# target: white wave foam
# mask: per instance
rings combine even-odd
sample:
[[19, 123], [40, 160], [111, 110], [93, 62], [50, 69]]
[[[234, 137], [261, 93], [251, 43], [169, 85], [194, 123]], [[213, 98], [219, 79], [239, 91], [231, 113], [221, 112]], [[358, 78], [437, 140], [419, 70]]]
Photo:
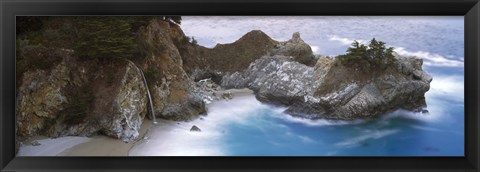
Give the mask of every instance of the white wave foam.
[[[246, 33], [252, 30], [261, 30], [271, 37], [280, 41], [290, 39], [293, 32], [300, 32], [304, 40], [309, 44], [313, 46], [318, 46], [323, 51], [315, 51], [324, 55], [335, 55], [342, 54], [346, 51], [341, 45], [350, 45], [353, 40], [347, 38], [366, 38], [376, 37], [384, 39], [393, 44], [402, 45], [407, 49], [411, 49], [415, 47], [421, 47], [421, 49], [432, 49], [436, 52], [444, 50], [453, 53], [458, 57], [462, 56], [463, 30], [463, 17], [459, 16], [413, 16], [407, 17], [385, 16], [185, 16], [182, 21], [182, 29], [188, 36], [193, 36], [197, 39], [199, 44], [210, 46], [216, 43], [231, 43], [238, 39]], [[431, 52], [427, 57], [432, 57], [433, 62], [428, 61], [425, 65], [436, 65], [435, 60], [442, 65], [457, 65], [461, 68], [463, 60], [455, 61], [451, 64], [447, 61], [443, 62], [443, 58], [436, 58]], [[365, 40], [357, 40], [363, 43], [368, 42]], [[336, 40], [333, 44], [330, 40]], [[420, 52], [409, 52], [415, 54]], [[336, 43], [340, 41], [340, 45]], [[449, 58], [446, 54], [442, 54]]]
[[[464, 67], [464, 63], [463, 58], [459, 58], [459, 60], [450, 59], [438, 54], [422, 51], [410, 51], [403, 47], [396, 46], [390, 45], [386, 45], [389, 46], [394, 47], [394, 51], [400, 55], [404, 56], [411, 57], [415, 56], [424, 59], [424, 65], [428, 66], [443, 67]], [[340, 42], [345, 45], [351, 45], [352, 43], [355, 39], [352, 39], [340, 37], [336, 35], [330, 35], [328, 40]], [[359, 39], [357, 41], [360, 43], [364, 44], [368, 44], [368, 41]]]
[[359, 143], [372, 139], [379, 139], [396, 133], [400, 131], [398, 130], [378, 130], [376, 131], [372, 131], [368, 133], [361, 133], [364, 135], [362, 135], [344, 140], [344, 141], [336, 143], [335, 146], [339, 147], [348, 148], [358, 146]]
[[387, 114], [381, 117], [382, 119], [380, 120], [389, 120], [395, 118], [403, 118], [412, 119], [420, 121], [431, 122], [437, 122], [441, 120], [442, 120], [443, 112], [439, 112], [439, 110], [434, 108], [428, 108], [429, 112], [430, 113], [427, 113], [413, 112], [402, 109], [397, 110], [393, 112]]
[[351, 45], [355, 40], [360, 43], [363, 44], [368, 44], [368, 41], [367, 40], [357, 39], [351, 39], [340, 37], [336, 35], [329, 35], [329, 40], [334, 41], [340, 42], [341, 43], [345, 45]]
[[394, 51], [403, 56], [411, 57], [415, 56], [424, 59], [424, 65], [428, 66], [443, 67], [464, 67], [464, 62], [461, 57], [460, 60], [456, 60], [447, 58], [441, 55], [433, 53], [422, 51], [409, 51], [402, 47], [398, 47], [394, 46]]
[[[134, 146], [129, 152], [129, 156], [220, 156], [224, 154], [220, 148], [219, 150], [219, 143], [216, 141], [222, 133], [215, 130], [209, 130], [203, 125], [193, 122], [183, 123], [179, 124], [171, 123], [159, 122], [158, 126], [152, 129], [150, 132], [149, 138], [141, 143]], [[202, 131], [200, 132], [189, 132], [191, 125], [197, 125]]]
[[430, 84], [430, 89], [426, 94], [427, 98], [443, 99], [444, 101], [447, 97], [448, 99], [449, 100], [453, 100], [459, 102], [464, 102], [464, 76], [458, 75], [449, 75], [435, 74], [436, 73], [432, 74], [433, 78], [432, 82]]
[[[250, 121], [252, 116], [259, 115], [254, 112], [267, 107], [256, 100], [252, 94], [248, 96], [236, 97], [227, 101], [219, 101], [211, 103], [208, 107], [208, 116], [189, 122], [182, 122], [178, 124], [174, 122], [160, 122], [150, 133], [149, 139], [133, 147], [128, 154], [131, 156], [223, 156], [228, 154], [228, 150], [226, 150], [221, 146], [224, 146], [221, 139], [227, 134], [225, 130], [229, 125], [236, 124], [242, 124], [249, 125], [253, 121]], [[190, 132], [190, 128], [195, 125], [201, 129], [201, 132]]]
[[311, 47], [313, 54], [320, 54], [320, 50], [319, 46], [317, 46], [311, 45]]
[[425, 94], [426, 98], [427, 107], [425, 108], [430, 112], [423, 114], [424, 113], [413, 112], [401, 109], [395, 111], [384, 116], [383, 119], [399, 118], [397, 117], [413, 119], [426, 122], [442, 122], [444, 123], [450, 119], [453, 120], [453, 115], [464, 115], [462, 114], [450, 114], [448, 110], [454, 106], [464, 106], [464, 77], [459, 75], [440, 75], [435, 73], [431, 75], [435, 78], [433, 80], [430, 85], [430, 90]]
[[362, 123], [366, 122], [366, 120], [354, 120], [350, 121], [342, 120], [337, 120], [319, 119], [315, 119], [315, 120], [296, 117], [283, 113], [279, 114], [276, 114], [272, 116], [289, 122], [298, 123], [308, 126], [314, 127], [323, 126], [345, 125], [359, 124]]

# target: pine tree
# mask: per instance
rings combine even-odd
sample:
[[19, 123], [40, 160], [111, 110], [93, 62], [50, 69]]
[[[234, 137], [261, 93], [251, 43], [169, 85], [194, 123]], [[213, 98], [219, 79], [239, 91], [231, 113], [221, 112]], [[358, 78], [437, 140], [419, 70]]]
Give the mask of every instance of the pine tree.
[[370, 42], [368, 46], [361, 44], [357, 41], [354, 41], [351, 46], [347, 49], [347, 53], [343, 55], [339, 55], [338, 57], [341, 63], [345, 65], [354, 66], [358, 67], [364, 70], [369, 70], [370, 67], [383, 69], [395, 61], [393, 53], [393, 47], [386, 48], [385, 43], [381, 41], [377, 41], [374, 37]]

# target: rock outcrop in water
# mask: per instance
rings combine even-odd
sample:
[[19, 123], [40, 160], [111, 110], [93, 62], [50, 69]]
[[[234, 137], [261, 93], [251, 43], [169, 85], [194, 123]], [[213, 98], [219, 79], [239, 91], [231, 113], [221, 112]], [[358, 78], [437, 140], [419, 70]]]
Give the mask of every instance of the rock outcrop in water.
[[319, 119], [324, 118], [349, 120], [363, 118], [369, 118], [400, 108], [417, 111], [426, 105], [424, 94], [428, 91], [432, 77], [422, 70], [422, 59], [416, 58], [408, 58], [397, 56], [394, 64], [383, 70], [373, 70], [369, 72], [363, 72], [358, 69], [340, 64], [337, 58], [321, 57], [313, 68], [295, 61], [292, 57], [275, 55], [277, 56], [265, 56], [252, 63], [248, 68], [241, 72], [237, 72], [225, 75], [222, 80], [221, 85], [227, 88], [249, 88], [255, 91], [256, 96], [260, 101], [287, 106], [286, 112], [294, 116], [312, 119]]
[[[256, 30], [248, 33], [235, 42], [228, 44], [219, 44], [211, 49], [188, 42], [185, 35], [178, 25], [154, 17], [136, 31], [137, 44], [147, 53], [140, 57], [133, 57], [129, 59], [81, 59], [73, 56], [73, 51], [67, 48], [37, 46], [21, 49], [22, 59], [17, 60], [17, 142], [36, 135], [55, 137], [71, 135], [82, 136], [102, 134], [127, 141], [138, 139], [138, 131], [146, 114], [148, 106], [147, 89], [142, 79], [141, 70], [145, 74], [152, 97], [156, 117], [172, 120], [191, 120], [207, 112], [205, 104], [215, 100], [232, 99], [232, 94], [225, 88], [251, 88], [259, 100], [266, 103], [288, 106], [287, 112], [294, 116], [312, 119], [349, 119], [368, 118], [400, 108], [419, 111], [425, 104], [424, 94], [428, 89], [432, 78], [422, 70], [422, 60], [417, 58], [408, 58], [397, 56], [394, 64], [385, 69], [366, 72], [340, 64], [336, 58], [325, 57], [315, 58], [311, 49], [300, 37], [300, 33], [294, 33], [291, 40], [283, 42], [275, 41], [263, 32]], [[52, 19], [56, 25], [69, 19], [57, 20]]]

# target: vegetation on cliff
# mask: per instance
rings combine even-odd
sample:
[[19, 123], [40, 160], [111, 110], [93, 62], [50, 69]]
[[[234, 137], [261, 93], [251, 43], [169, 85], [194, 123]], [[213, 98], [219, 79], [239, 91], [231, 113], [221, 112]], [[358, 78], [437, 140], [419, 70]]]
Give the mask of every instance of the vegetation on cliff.
[[388, 66], [394, 63], [395, 59], [393, 53], [393, 47], [386, 48], [385, 43], [381, 41], [377, 41], [374, 37], [368, 45], [364, 45], [358, 42], [359, 41], [354, 41], [348, 49], [346, 54], [337, 56], [341, 64], [349, 66], [353, 66], [367, 72], [372, 69], [384, 69]]
[[[205, 103], [202, 99], [206, 92], [196, 88], [192, 78], [199, 80], [208, 78], [224, 87], [247, 88], [254, 90], [258, 100], [290, 106], [289, 110], [301, 117], [315, 119], [321, 118], [342, 119], [368, 118], [401, 106], [416, 108], [423, 103], [425, 93], [429, 88], [430, 76], [421, 70], [422, 60], [398, 59], [393, 54], [393, 48], [387, 48], [383, 42], [372, 39], [368, 46], [355, 41], [345, 54], [333, 58], [315, 57], [310, 46], [300, 38], [300, 33], [294, 33], [289, 41], [281, 42], [272, 39], [262, 31], [254, 30], [241, 37], [238, 41], [228, 44], [219, 44], [212, 48], [200, 47], [194, 38], [186, 36], [179, 26], [182, 17], [63, 17], [17, 18], [19, 25], [17, 39], [17, 77], [22, 83], [17, 83], [19, 132], [25, 138], [38, 134], [44, 134], [50, 136], [73, 135], [91, 135], [99, 132], [113, 137], [131, 141], [138, 137], [138, 130], [146, 113], [147, 102], [152, 101], [155, 116], [171, 120], [190, 120], [206, 112]], [[146, 100], [146, 89], [139, 68], [143, 70], [152, 94], [151, 100]], [[29, 28], [24, 26], [32, 21], [35, 27]], [[404, 102], [420, 102], [407, 104]]]
[[78, 18], [82, 21], [78, 23], [78, 39], [75, 43], [74, 48], [76, 55], [81, 58], [128, 58], [133, 56], [138, 49], [134, 41], [133, 33], [130, 32], [132, 20], [128, 18], [125, 19], [116, 17], [88, 17]]
[[181, 16], [161, 16], [157, 17], [149, 16], [122, 17], [104, 16], [100, 17], [96, 16], [60, 17], [37, 17], [21, 16], [16, 18], [17, 50], [17, 54], [21, 54], [24, 48], [35, 46], [41, 46], [45, 47], [71, 49], [75, 50], [74, 55], [84, 58], [129, 58], [142, 57], [143, 54], [151, 49], [141, 49], [136, 33], [138, 29], [147, 25], [154, 18], [160, 19], [177, 24], [181, 24]]

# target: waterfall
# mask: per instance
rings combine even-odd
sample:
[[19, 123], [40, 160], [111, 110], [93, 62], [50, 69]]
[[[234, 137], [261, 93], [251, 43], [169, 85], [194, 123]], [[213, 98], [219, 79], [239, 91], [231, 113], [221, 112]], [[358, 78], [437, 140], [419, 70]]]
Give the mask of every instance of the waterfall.
[[[157, 124], [157, 123], [154, 110], [153, 106], [153, 102], [151, 97], [151, 93], [150, 93], [146, 78], [145, 77], [142, 69], [141, 69], [137, 66], [134, 64], [133, 64], [140, 72], [142, 76], [144, 82], [145, 88], [146, 86], [147, 94], [149, 99], [151, 112], [152, 116], [153, 124]], [[132, 61], [131, 63], [133, 63]]]

